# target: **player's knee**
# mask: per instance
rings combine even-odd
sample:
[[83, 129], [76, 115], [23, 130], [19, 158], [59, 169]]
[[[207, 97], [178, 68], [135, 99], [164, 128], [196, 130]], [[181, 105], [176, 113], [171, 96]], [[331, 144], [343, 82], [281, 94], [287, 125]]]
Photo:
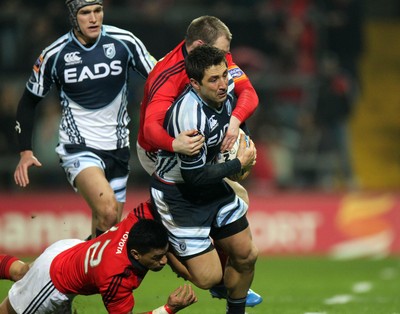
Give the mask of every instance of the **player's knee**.
[[258, 250], [256, 246], [252, 243], [252, 244], [247, 250], [243, 250], [236, 255], [231, 257], [231, 261], [234, 267], [240, 272], [249, 272], [253, 271], [258, 257]]
[[199, 267], [189, 270], [191, 278], [192, 283], [198, 287], [198, 288], [205, 289], [209, 289], [221, 282], [221, 281], [223, 277], [223, 273], [222, 268], [217, 266], [212, 263], [208, 263], [206, 267], [199, 269]]
[[15, 261], [12, 265], [10, 269], [10, 274], [11, 280], [16, 281], [18, 281], [23, 278], [26, 273], [27, 273], [29, 269], [29, 265], [20, 261]]
[[222, 273], [218, 276], [203, 276], [198, 278], [194, 277], [192, 277], [192, 283], [201, 289], [207, 290], [213, 287], [221, 282], [222, 278]]
[[98, 225], [97, 227], [101, 230], [107, 230], [113, 226], [118, 222], [118, 204], [114, 197], [109, 200], [104, 202], [99, 208], [96, 213]]

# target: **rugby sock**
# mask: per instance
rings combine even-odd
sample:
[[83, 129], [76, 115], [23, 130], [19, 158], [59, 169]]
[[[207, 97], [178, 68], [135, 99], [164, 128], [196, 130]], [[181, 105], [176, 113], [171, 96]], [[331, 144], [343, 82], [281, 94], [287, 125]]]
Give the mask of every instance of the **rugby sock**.
[[0, 254], [0, 279], [9, 279], [10, 281], [10, 268], [12, 264], [14, 261], [18, 261], [18, 258], [17, 258], [13, 256], [4, 254]]
[[245, 312], [246, 298], [236, 299], [227, 298], [227, 301], [226, 314], [245, 314]]

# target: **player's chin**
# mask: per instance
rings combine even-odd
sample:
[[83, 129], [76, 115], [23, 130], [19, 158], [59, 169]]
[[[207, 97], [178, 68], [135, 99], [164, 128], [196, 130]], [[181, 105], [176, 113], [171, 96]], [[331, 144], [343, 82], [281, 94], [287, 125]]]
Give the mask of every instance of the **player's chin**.
[[225, 101], [227, 97], [227, 93], [222, 93], [217, 95], [218, 101], [219, 102], [223, 102]]
[[150, 269], [153, 270], [151, 271], [157, 272], [161, 271], [164, 267], [165, 266], [157, 266]]

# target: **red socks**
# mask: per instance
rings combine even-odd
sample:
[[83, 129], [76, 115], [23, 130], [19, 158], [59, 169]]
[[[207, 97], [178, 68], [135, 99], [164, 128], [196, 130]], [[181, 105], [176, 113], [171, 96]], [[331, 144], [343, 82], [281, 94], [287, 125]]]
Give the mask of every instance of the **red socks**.
[[14, 261], [18, 261], [18, 258], [17, 258], [13, 256], [4, 254], [0, 254], [0, 279], [9, 279], [10, 281], [10, 269], [11, 265]]

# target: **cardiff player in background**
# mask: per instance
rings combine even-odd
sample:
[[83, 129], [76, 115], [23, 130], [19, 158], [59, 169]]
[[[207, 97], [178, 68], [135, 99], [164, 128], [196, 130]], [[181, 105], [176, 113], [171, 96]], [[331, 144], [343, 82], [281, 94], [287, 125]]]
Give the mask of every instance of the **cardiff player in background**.
[[[160, 220], [168, 230], [170, 244], [173, 252], [187, 268], [189, 273], [188, 279], [200, 288], [209, 289], [218, 284], [222, 278], [227, 289], [227, 314], [245, 314], [247, 293], [253, 280], [258, 251], [252, 240], [250, 228], [246, 216], [248, 206], [223, 179], [255, 165], [256, 151], [254, 144], [250, 139], [248, 148], [242, 136], [237, 158], [224, 163], [215, 164], [231, 118], [234, 100], [233, 81], [229, 73], [224, 51], [210, 45], [200, 45], [192, 50], [185, 59], [186, 71], [191, 84], [169, 109], [165, 117], [164, 125], [170, 136], [175, 137], [183, 131], [194, 130], [206, 139], [199, 154], [192, 156], [161, 150], [157, 156], [156, 170], [151, 180], [151, 196], [153, 208], [157, 211], [154, 218]], [[218, 254], [214, 248], [212, 240], [229, 256], [226, 267], [222, 269]]]
[[32, 166], [42, 166], [35, 156], [32, 149], [32, 137], [34, 126], [34, 114], [38, 103], [46, 96], [53, 85], [57, 87], [62, 109], [62, 116], [59, 129], [59, 143], [56, 149], [68, 180], [75, 190], [81, 194], [92, 210], [92, 238], [100, 234], [114, 225], [120, 220], [126, 196], [126, 188], [129, 172], [129, 160], [130, 156], [127, 103], [129, 70], [133, 69], [145, 79], [156, 62], [141, 41], [130, 32], [111, 26], [103, 25], [103, 0], [66, 0], [72, 27], [71, 31], [60, 38], [43, 50], [36, 62], [18, 106], [16, 129], [20, 146], [20, 159], [14, 174], [16, 184], [25, 188], [29, 183], [28, 169]]
[[[258, 105], [258, 97], [247, 75], [235, 64], [229, 51], [232, 35], [228, 27], [219, 19], [213, 16], [202, 16], [193, 20], [187, 28], [185, 39], [163, 58], [159, 60], [147, 79], [144, 90], [144, 94], [140, 109], [140, 120], [137, 144], [138, 157], [143, 167], [150, 175], [154, 172], [158, 149], [190, 155], [198, 154], [203, 145], [204, 137], [195, 130], [183, 131], [174, 138], [163, 128], [164, 117], [168, 109], [190, 82], [185, 70], [184, 58], [196, 47], [205, 44], [212, 45], [226, 52], [226, 58], [228, 62], [228, 69], [234, 81], [234, 93], [237, 101], [230, 120], [229, 126], [220, 150], [230, 150], [238, 136], [240, 125], [253, 114]], [[238, 195], [248, 204], [248, 198], [247, 191], [239, 183], [226, 179]], [[247, 305], [252, 306], [259, 304], [263, 299], [251, 289], [248, 296]], [[226, 291], [222, 284], [210, 290], [214, 297], [226, 297]], [[224, 253], [220, 252], [222, 265], [226, 258]]]
[[[159, 271], [167, 264], [168, 238], [167, 232], [161, 224], [155, 221], [146, 203], [142, 203], [117, 225], [95, 239], [84, 241], [73, 239], [61, 240], [48, 247], [35, 261], [28, 272], [26, 264], [13, 257], [6, 255], [0, 256], [0, 277], [16, 281], [11, 288], [7, 297], [0, 305], [0, 314], [23, 313], [72, 313], [71, 307], [74, 296], [83, 295], [101, 294], [104, 305], [109, 313], [131, 313], [135, 303], [132, 291], [138, 288], [148, 271]], [[171, 293], [166, 304], [152, 311], [145, 313], [169, 314], [174, 313], [198, 301], [196, 296], [190, 285], [183, 285]]]

